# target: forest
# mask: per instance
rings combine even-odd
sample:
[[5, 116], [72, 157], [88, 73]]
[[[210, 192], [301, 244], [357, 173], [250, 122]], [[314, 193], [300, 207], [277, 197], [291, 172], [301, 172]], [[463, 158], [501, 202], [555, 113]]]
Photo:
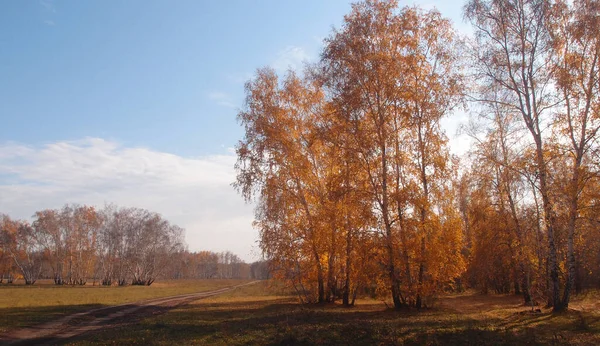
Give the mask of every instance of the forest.
[[[270, 67], [261, 68], [245, 86], [246, 104], [237, 116], [246, 133], [237, 146], [236, 188], [245, 199], [255, 203], [255, 227], [259, 230], [260, 246], [275, 278], [285, 280], [303, 302], [341, 302], [351, 306], [359, 295], [383, 297], [397, 309], [430, 307], [438, 295], [472, 288], [484, 293], [514, 293], [522, 296], [524, 304], [551, 306], [554, 312], [568, 309], [571, 296], [588, 288], [600, 288], [600, 180], [598, 131], [600, 123], [600, 2], [593, 0], [471, 0], [464, 4], [464, 17], [472, 26], [473, 36], [462, 35], [438, 11], [399, 6], [397, 1], [368, 0], [354, 4], [341, 25], [325, 39], [319, 61], [280, 76]], [[458, 157], [450, 153], [448, 136], [441, 127], [441, 120], [466, 111], [471, 119], [461, 130], [474, 143], [466, 155]]]
[[26, 285], [33, 285], [39, 278], [52, 279], [55, 285], [84, 285], [88, 284], [109, 286], [140, 285], [150, 286], [156, 279], [226, 279], [257, 278], [264, 279], [268, 277], [264, 262], [256, 262], [251, 265], [244, 262], [236, 255], [228, 251], [219, 253], [208, 251], [191, 252], [186, 249], [183, 229], [170, 223], [159, 214], [138, 208], [127, 208], [109, 205], [100, 210], [84, 205], [66, 205], [61, 209], [49, 209], [35, 212], [32, 223], [21, 220], [13, 220], [7, 215], [0, 214], [0, 282], [12, 283], [21, 277]]

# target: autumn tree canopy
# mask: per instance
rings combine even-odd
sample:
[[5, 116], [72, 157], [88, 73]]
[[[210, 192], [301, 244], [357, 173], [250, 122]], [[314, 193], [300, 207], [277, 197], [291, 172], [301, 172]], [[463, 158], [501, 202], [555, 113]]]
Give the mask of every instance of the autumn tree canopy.
[[[526, 304], [544, 300], [556, 310], [566, 309], [572, 289], [592, 284], [588, 261], [598, 260], [598, 226], [595, 215], [598, 162], [597, 141], [600, 81], [598, 70], [600, 7], [597, 1], [471, 0], [464, 7], [465, 18], [473, 24], [474, 38], [462, 38], [436, 10], [427, 11], [414, 7], [399, 8], [397, 1], [368, 0], [354, 4], [341, 25], [325, 41], [320, 60], [301, 71], [291, 71], [280, 77], [270, 68], [259, 69], [254, 78], [246, 83], [246, 107], [237, 115], [246, 132], [236, 149], [238, 157], [236, 187], [246, 199], [256, 201], [256, 226], [260, 233], [260, 246], [274, 273], [295, 288], [303, 301], [325, 302], [340, 299], [349, 306], [359, 292], [388, 296], [396, 308], [426, 306], [437, 293], [471, 286], [485, 291], [522, 293]], [[468, 102], [473, 124], [468, 131], [476, 144], [462, 161], [450, 155], [447, 138], [439, 123]]]

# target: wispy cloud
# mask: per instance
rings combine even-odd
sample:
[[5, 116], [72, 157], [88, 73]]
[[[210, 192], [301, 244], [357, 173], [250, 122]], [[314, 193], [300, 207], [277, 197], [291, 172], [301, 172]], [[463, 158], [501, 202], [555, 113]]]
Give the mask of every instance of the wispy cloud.
[[248, 72], [246, 73], [233, 74], [229, 74], [225, 77], [229, 80], [237, 84], [243, 84], [249, 80], [253, 78], [253, 74]]
[[56, 13], [57, 12], [54, 1], [52, 0], [39, 0], [39, 5], [43, 8], [44, 16], [47, 17], [51, 17], [44, 20], [43, 19], [43, 24], [47, 25], [48, 26], [55, 26], [55, 21], [51, 19]]
[[448, 137], [449, 141], [449, 146], [451, 153], [459, 156], [464, 154], [471, 148], [473, 140], [465, 133], [461, 133], [460, 129], [463, 124], [467, 124], [469, 120], [469, 116], [463, 109], [457, 109], [451, 114], [441, 120], [440, 125]]
[[44, 9], [50, 12], [55, 13], [56, 13], [56, 8], [53, 0], [40, 0], [39, 3]]
[[100, 206], [107, 202], [114, 202], [120, 205], [146, 208], [160, 213], [173, 222], [185, 228], [187, 241], [191, 250], [208, 249], [218, 251], [228, 249], [250, 260], [257, 235], [251, 226], [252, 218], [251, 206], [245, 204], [229, 184], [235, 179], [234, 164], [236, 156], [230, 153], [196, 158], [189, 158], [139, 147], [126, 147], [116, 142], [97, 138], [86, 138], [78, 141], [61, 141], [39, 146], [32, 146], [16, 143], [0, 144], [0, 211], [15, 217], [28, 219], [36, 210], [61, 207], [65, 203], [76, 203]]
[[214, 91], [216, 92], [211, 92], [208, 94], [208, 98], [215, 101], [220, 105], [226, 107], [235, 109], [240, 108], [233, 101], [231, 96], [225, 93], [221, 92], [218, 92]]
[[328, 36], [313, 36], [312, 38], [314, 42], [320, 46], [323, 46], [324, 44], [324, 42], [327, 37]]
[[278, 52], [276, 59], [270, 64], [277, 72], [281, 73], [286, 71], [289, 69], [297, 70], [301, 68], [304, 62], [312, 60], [310, 55], [306, 52], [304, 48], [296, 46], [290, 45]]

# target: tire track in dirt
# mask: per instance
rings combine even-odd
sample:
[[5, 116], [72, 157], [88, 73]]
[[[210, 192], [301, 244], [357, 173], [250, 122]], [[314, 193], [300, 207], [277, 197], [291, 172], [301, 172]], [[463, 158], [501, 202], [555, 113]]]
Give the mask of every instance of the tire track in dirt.
[[217, 295], [251, 284], [259, 282], [253, 280], [252, 282], [211, 291], [200, 292], [160, 298], [90, 310], [69, 315], [57, 320], [30, 327], [21, 328], [0, 336], [0, 345], [53, 345], [63, 343], [72, 338], [101, 329], [110, 328], [123, 324], [135, 322], [145, 317], [163, 313], [169, 310], [192, 301]]

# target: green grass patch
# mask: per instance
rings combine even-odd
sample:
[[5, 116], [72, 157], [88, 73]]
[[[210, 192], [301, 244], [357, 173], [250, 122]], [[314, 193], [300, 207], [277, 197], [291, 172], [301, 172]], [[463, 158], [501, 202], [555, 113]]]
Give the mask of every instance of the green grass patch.
[[[158, 345], [189, 344], [206, 345], [312, 345], [316, 344], [333, 345], [393, 345], [397, 344], [420, 345], [489, 345], [540, 344], [587, 345], [600, 344], [600, 316], [598, 310], [578, 310], [556, 315], [546, 311], [539, 313], [530, 313], [528, 308], [521, 305], [517, 296], [482, 296], [474, 294], [440, 297], [436, 308], [419, 311], [395, 311], [387, 309], [384, 303], [373, 300], [359, 300], [355, 307], [347, 308], [338, 304], [318, 305], [300, 305], [293, 296], [286, 295], [278, 286], [275, 290], [265, 282], [257, 284], [240, 288], [222, 295], [200, 300], [160, 315], [147, 318], [138, 323], [100, 332], [72, 341], [72, 345], [124, 344], [138, 345], [151, 344]], [[591, 308], [595, 301], [586, 302], [583, 298], [577, 297], [574, 302]]]
[[130, 303], [155, 298], [213, 290], [247, 282], [250, 280], [175, 280], [173, 281], [157, 282], [150, 286], [142, 286], [108, 287], [87, 285], [83, 286], [58, 286], [43, 282], [32, 286], [16, 285], [0, 285], [0, 333], [19, 327], [28, 326], [53, 320], [68, 314], [100, 307]]

